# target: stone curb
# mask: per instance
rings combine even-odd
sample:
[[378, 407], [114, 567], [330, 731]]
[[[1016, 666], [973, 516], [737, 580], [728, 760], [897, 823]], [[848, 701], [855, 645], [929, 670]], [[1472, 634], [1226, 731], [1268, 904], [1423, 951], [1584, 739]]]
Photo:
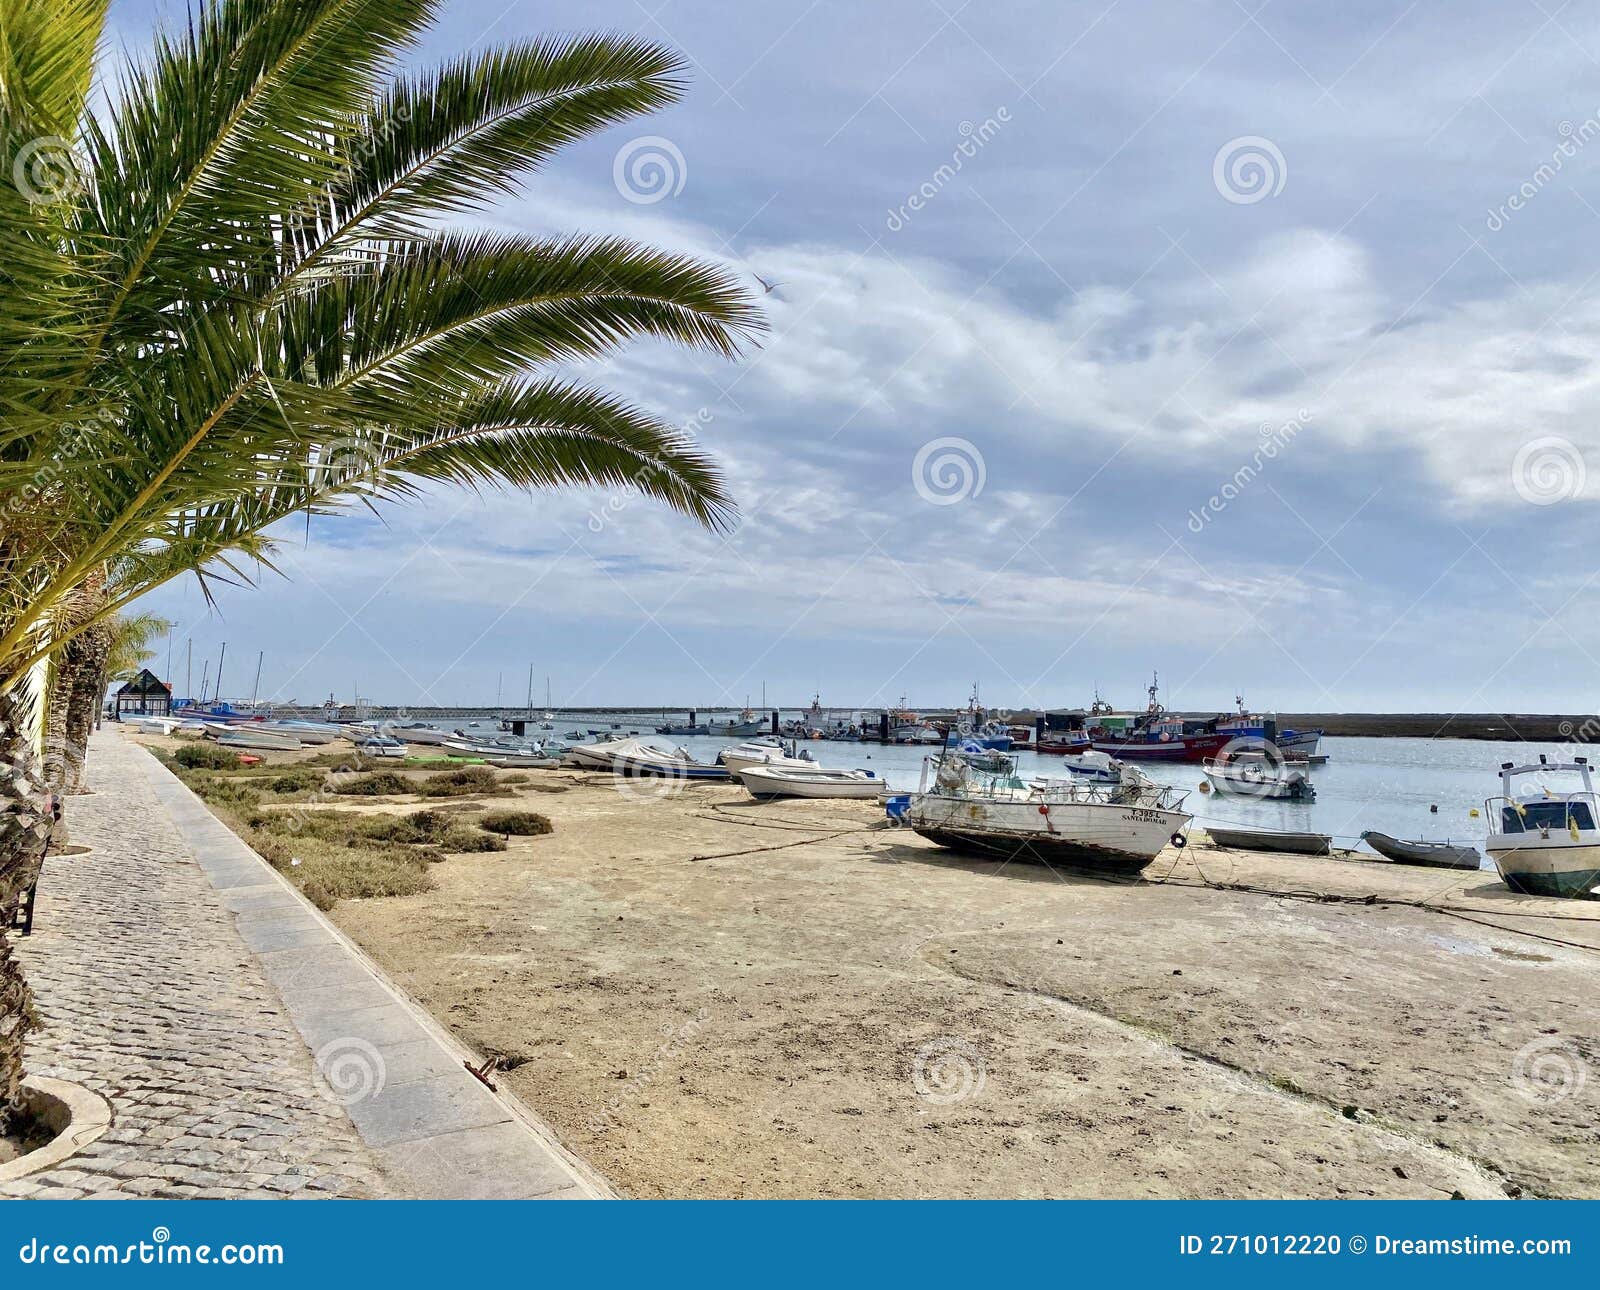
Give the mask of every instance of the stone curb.
[[594, 1170], [563, 1147], [551, 1128], [504, 1087], [493, 1094], [465, 1068], [483, 1064], [288, 881], [225, 825], [147, 749], [129, 742], [142, 756], [145, 775], [271, 983], [311, 1053], [330, 1099], [341, 1107], [400, 1193], [424, 1199], [612, 1199], [616, 1194]]

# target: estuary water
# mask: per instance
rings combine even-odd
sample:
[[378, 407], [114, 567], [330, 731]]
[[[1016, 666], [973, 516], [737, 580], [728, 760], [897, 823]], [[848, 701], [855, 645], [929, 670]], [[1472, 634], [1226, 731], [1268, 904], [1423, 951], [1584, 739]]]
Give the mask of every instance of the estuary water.
[[[1498, 769], [1502, 762], [1535, 762], [1542, 753], [1553, 762], [1572, 759], [1574, 748], [1551, 743], [1395, 738], [1324, 737], [1320, 749], [1330, 760], [1309, 770], [1318, 797], [1310, 803], [1260, 800], [1246, 796], [1198, 792], [1204, 777], [1198, 765], [1140, 764], [1155, 781], [1191, 791], [1185, 805], [1202, 827], [1208, 823], [1280, 830], [1303, 830], [1333, 835], [1337, 846], [1355, 847], [1363, 830], [1376, 830], [1406, 839], [1446, 840], [1481, 844], [1487, 833], [1483, 801], [1499, 792]], [[937, 748], [810, 740], [803, 745], [820, 764], [830, 767], [871, 769], [895, 788], [908, 791], [918, 788], [924, 759]], [[686, 747], [695, 758], [712, 762], [719, 750], [739, 741], [731, 738], [652, 736], [653, 717], [592, 718], [570, 715], [556, 718], [554, 735], [563, 736], [572, 730], [603, 729], [614, 735], [637, 730], [668, 745]], [[1017, 754], [1019, 775], [1063, 776], [1059, 759], [1026, 751]]]

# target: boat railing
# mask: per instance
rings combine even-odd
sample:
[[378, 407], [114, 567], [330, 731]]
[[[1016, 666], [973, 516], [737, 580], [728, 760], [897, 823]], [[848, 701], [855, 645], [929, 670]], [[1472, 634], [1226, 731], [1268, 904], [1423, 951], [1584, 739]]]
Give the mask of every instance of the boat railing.
[[[1522, 801], [1502, 795], [1485, 799], [1484, 812], [1492, 830], [1507, 834], [1537, 832], [1547, 836], [1552, 829], [1570, 833], [1574, 829], [1594, 832], [1600, 813], [1600, 802], [1592, 793], [1573, 793], [1552, 797], [1546, 800]], [[1493, 827], [1496, 821], [1499, 826], [1497, 830]]]

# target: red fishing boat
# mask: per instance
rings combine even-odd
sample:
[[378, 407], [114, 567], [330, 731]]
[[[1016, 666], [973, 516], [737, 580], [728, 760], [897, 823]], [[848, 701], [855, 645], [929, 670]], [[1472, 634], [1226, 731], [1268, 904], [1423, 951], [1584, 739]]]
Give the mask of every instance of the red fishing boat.
[[1097, 701], [1088, 718], [1088, 747], [1118, 759], [1194, 763], [1217, 756], [1238, 738], [1235, 734], [1218, 730], [1219, 718], [1197, 719], [1168, 714], [1158, 700], [1159, 678], [1153, 678], [1145, 713], [1132, 717], [1118, 717], [1110, 713], [1109, 706]]

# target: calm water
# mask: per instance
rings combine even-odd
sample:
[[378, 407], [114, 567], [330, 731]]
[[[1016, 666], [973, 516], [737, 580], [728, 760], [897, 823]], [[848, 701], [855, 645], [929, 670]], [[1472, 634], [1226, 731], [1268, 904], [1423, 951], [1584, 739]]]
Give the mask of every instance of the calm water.
[[[1488, 831], [1481, 810], [1484, 799], [1498, 792], [1497, 768], [1504, 761], [1530, 762], [1543, 752], [1554, 762], [1572, 754], [1558, 744], [1395, 738], [1323, 738], [1320, 750], [1330, 756], [1326, 764], [1309, 769], [1318, 797], [1311, 803], [1264, 801], [1248, 797], [1198, 793], [1203, 776], [1198, 766], [1141, 765], [1155, 781], [1191, 791], [1185, 806], [1200, 822], [1333, 834], [1338, 845], [1355, 846], [1361, 831], [1372, 829], [1403, 838], [1481, 843]], [[814, 741], [804, 745], [824, 767], [871, 769], [895, 788], [916, 789], [924, 759], [934, 748]], [[707, 737], [660, 738], [665, 742], [686, 747], [696, 758], [710, 762], [720, 749], [740, 741]], [[1024, 751], [1018, 755], [1018, 771], [1024, 779], [1036, 774], [1062, 776], [1059, 759]], [[572, 729], [607, 729], [615, 718], [566, 717], [556, 722], [558, 736]], [[656, 718], [620, 718], [624, 732], [636, 729], [649, 736]]]

